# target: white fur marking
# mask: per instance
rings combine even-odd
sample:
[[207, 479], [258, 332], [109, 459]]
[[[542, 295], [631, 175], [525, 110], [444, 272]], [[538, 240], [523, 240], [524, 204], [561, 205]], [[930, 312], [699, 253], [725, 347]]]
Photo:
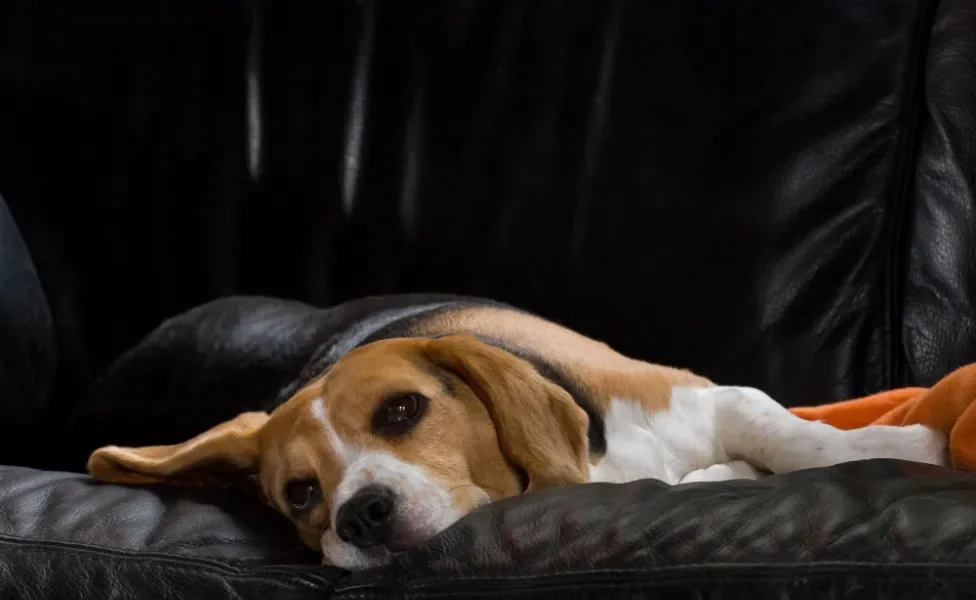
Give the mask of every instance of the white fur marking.
[[[331, 522], [335, 523], [339, 508], [363, 487], [373, 484], [388, 487], [395, 496], [394, 532], [387, 544], [395, 550], [408, 548], [429, 538], [451, 525], [462, 515], [455, 509], [451, 495], [440, 483], [429, 476], [421, 467], [407, 463], [389, 454], [377, 451], [361, 453], [356, 461], [347, 467], [340, 483], [333, 495]], [[357, 569], [380, 565], [389, 561], [391, 551], [383, 547], [362, 550], [339, 539], [334, 526], [324, 532], [321, 540], [324, 556], [330, 564], [349, 569]]]
[[624, 399], [613, 399], [604, 418], [607, 443], [607, 451], [599, 464], [590, 466], [590, 481], [622, 483], [645, 478], [653, 478], [675, 485], [690, 472], [729, 461], [716, 440], [714, 407], [696, 397], [696, 389], [675, 387], [672, 391], [670, 410], [647, 413], [640, 403]]
[[[331, 422], [330, 414], [323, 398], [316, 398], [312, 406], [313, 417], [321, 424], [328, 443], [343, 468], [340, 482], [329, 499], [331, 510], [330, 522], [335, 524], [338, 511], [357, 491], [370, 484], [385, 486], [393, 492], [395, 499], [394, 532], [387, 544], [406, 547], [425, 540], [451, 525], [461, 516], [455, 508], [450, 492], [439, 482], [430, 477], [420, 466], [407, 463], [388, 453], [377, 451], [367, 451], [357, 448], [340, 437]], [[329, 564], [348, 569], [361, 569], [388, 563], [392, 552], [381, 546], [364, 550], [339, 540], [334, 525], [322, 533], [321, 541], [324, 559]]]
[[325, 435], [330, 447], [338, 460], [345, 466], [354, 461], [359, 454], [356, 448], [342, 440], [332, 424], [329, 412], [323, 397], [317, 397], [312, 404], [312, 412], [314, 417], [322, 426]]

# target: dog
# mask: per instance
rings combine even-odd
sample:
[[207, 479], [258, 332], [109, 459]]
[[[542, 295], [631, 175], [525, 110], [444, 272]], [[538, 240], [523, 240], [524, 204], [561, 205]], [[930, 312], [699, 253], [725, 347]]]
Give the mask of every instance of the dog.
[[241, 475], [251, 476], [262, 499], [293, 522], [303, 543], [323, 555], [323, 562], [353, 571], [382, 565], [439, 533], [466, 514], [499, 499], [560, 486], [654, 478], [670, 484], [746, 479], [863, 459], [890, 458], [947, 466], [947, 437], [926, 427], [867, 427], [849, 432], [796, 417], [765, 393], [752, 387], [719, 385], [690, 371], [623, 356], [606, 344], [528, 312], [487, 299], [418, 295], [377, 297], [354, 301], [322, 314], [334, 325], [271, 411], [245, 411], [180, 444], [137, 447], [102, 446], [89, 455], [88, 472], [100, 481], [123, 484], [215, 485]]

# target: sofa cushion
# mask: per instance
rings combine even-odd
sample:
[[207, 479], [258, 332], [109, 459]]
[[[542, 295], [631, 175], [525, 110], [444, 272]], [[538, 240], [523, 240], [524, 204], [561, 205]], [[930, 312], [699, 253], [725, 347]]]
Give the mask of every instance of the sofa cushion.
[[593, 597], [684, 594], [771, 597], [842, 597], [856, 591], [870, 598], [960, 596], [976, 582], [976, 476], [923, 465], [891, 461], [866, 461], [748, 481], [692, 484], [670, 487], [654, 480], [566, 487], [498, 502], [472, 514], [392, 565], [353, 574], [318, 565], [318, 557], [301, 546], [288, 524], [270, 510], [231, 492], [97, 484], [84, 475], [40, 472], [21, 468], [0, 468], [0, 597], [53, 598], [90, 598], [110, 589], [114, 597], [286, 598], [508, 597]]
[[622, 485], [594, 484], [558, 489], [496, 503], [470, 516], [392, 566], [356, 574], [340, 582], [335, 598], [403, 597], [420, 593], [427, 597], [510, 597], [504, 592], [519, 590], [519, 597], [631, 597], [642, 592], [668, 598], [679, 588], [683, 597], [754, 597], [799, 598], [844, 597], [885, 598], [892, 597], [923, 598], [948, 597], [976, 587], [976, 476], [918, 464], [875, 460], [780, 475], [761, 480], [667, 486], [651, 479]]
[[271, 410], [280, 391], [294, 381], [311, 355], [329, 333], [329, 320], [322, 317], [322, 311], [300, 302], [257, 296], [235, 296], [216, 299], [166, 319], [114, 362], [81, 397], [68, 422], [70, 445], [62, 450], [61, 470], [85, 472], [89, 454], [103, 445], [138, 446], [180, 443], [245, 411]]
[[216, 491], [103, 485], [84, 475], [46, 472], [17, 467], [1, 467], [0, 472], [0, 598], [93, 598], [105, 594], [115, 598], [188, 597], [203, 598], [322, 598], [343, 572], [319, 566], [319, 558], [300, 544], [289, 524], [269, 509], [241, 495]]

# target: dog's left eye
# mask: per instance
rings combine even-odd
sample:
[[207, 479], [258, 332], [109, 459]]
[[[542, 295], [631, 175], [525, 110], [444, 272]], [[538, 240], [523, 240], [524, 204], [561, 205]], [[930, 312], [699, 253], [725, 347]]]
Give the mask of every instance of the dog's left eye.
[[417, 393], [405, 393], [395, 395], [387, 399], [379, 408], [374, 415], [373, 424], [375, 430], [390, 433], [403, 433], [425, 410], [427, 403], [426, 397]]

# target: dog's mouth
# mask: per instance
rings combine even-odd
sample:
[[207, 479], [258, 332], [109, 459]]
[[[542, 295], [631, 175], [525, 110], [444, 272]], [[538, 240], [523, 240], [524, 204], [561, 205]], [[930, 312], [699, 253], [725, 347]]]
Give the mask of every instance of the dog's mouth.
[[422, 544], [427, 539], [423, 536], [417, 535], [415, 532], [407, 531], [406, 528], [401, 528], [392, 535], [383, 543], [382, 547], [390, 554], [399, 554], [410, 550]]
[[381, 545], [369, 548], [361, 550], [361, 551], [369, 562], [376, 565], [381, 565], [389, 563], [398, 552], [391, 551], [388, 547]]
[[[431, 537], [423, 532], [407, 525], [397, 525], [393, 530], [382, 542], [366, 547], [355, 547], [352, 555], [358, 555], [358, 559], [346, 554], [347, 560], [351, 559], [356, 565], [340, 564], [345, 561], [333, 562], [327, 551], [323, 551], [323, 564], [355, 569], [377, 567], [389, 564], [398, 557], [421, 545]], [[350, 551], [354, 547], [345, 545]]]
[[425, 532], [423, 528], [410, 525], [408, 520], [398, 514], [396, 521], [388, 535], [377, 545], [364, 550], [368, 551], [374, 551], [387, 556], [404, 553], [422, 544], [431, 537], [430, 532]]

